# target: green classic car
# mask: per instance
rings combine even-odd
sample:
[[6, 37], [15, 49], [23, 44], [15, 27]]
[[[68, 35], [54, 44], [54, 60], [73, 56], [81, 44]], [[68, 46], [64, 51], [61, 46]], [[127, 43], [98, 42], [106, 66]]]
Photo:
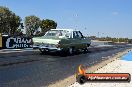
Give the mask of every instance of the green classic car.
[[44, 36], [40, 37], [34, 37], [33, 40], [33, 44], [34, 42], [33, 46], [34, 48], [38, 48], [39, 49], [41, 53], [54, 52], [52, 51], [57, 52], [61, 52], [67, 54], [65, 53], [72, 54], [77, 51], [82, 50], [85, 52], [89, 51], [88, 50], [89, 45], [90, 47], [91, 41], [89, 38], [84, 37], [80, 31], [71, 29], [51, 29], [50, 31], [46, 32], [46, 34]]

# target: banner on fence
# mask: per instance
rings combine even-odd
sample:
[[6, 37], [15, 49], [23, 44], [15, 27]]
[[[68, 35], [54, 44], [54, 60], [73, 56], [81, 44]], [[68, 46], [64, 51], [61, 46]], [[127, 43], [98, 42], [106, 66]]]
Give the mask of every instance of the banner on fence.
[[17, 49], [28, 48], [32, 48], [32, 38], [26, 37], [2, 37], [2, 41], [1, 39], [2, 44], [2, 48], [5, 49]]

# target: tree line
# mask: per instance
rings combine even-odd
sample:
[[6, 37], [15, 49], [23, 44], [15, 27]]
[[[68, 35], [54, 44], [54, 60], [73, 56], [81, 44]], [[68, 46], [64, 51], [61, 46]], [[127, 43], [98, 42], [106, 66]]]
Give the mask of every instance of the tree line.
[[88, 38], [91, 38], [93, 40], [106, 41], [119, 42], [132, 43], [132, 39], [126, 38], [117, 38], [113, 37], [115, 38], [110, 37], [106, 36], [108, 37], [100, 37], [100, 38], [95, 36], [91, 36]]
[[[51, 29], [55, 29], [57, 26], [57, 22], [53, 21], [55, 20], [46, 19], [42, 19], [42, 20], [38, 17], [34, 15], [26, 16], [24, 20], [24, 23], [22, 23], [22, 21], [21, 17], [17, 15], [8, 8], [6, 7], [0, 6], [0, 33], [7, 34], [11, 36], [17, 35], [21, 35], [23, 34], [22, 29], [24, 29], [24, 26], [26, 30], [26, 34], [27, 36], [40, 35], [44, 35], [45, 32]], [[40, 27], [41, 31], [39, 29]]]

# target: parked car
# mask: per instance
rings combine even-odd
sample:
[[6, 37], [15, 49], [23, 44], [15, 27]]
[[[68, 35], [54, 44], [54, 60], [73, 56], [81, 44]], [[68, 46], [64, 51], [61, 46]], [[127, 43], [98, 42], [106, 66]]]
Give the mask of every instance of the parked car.
[[44, 36], [40, 37], [34, 37], [33, 40], [33, 44], [34, 42], [33, 47], [36, 48], [37, 48], [41, 51], [39, 52], [45, 53], [54, 51], [55, 52], [61, 52], [67, 54], [65, 53], [72, 54], [77, 51], [82, 50], [85, 52], [89, 51], [88, 50], [89, 45], [90, 47], [91, 41], [89, 38], [84, 37], [80, 31], [71, 29], [51, 29], [50, 31], [46, 32], [46, 34]]

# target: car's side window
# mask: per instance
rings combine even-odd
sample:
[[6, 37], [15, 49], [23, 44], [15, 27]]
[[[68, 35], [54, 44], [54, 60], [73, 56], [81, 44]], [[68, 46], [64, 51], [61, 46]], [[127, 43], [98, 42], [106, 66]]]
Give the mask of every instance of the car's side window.
[[74, 38], [82, 38], [83, 37], [81, 33], [79, 31], [75, 31], [74, 34]]
[[79, 31], [74, 31], [73, 34], [73, 38], [83, 38], [83, 36], [81, 32]]
[[73, 34], [73, 38], [77, 38], [78, 37], [76, 31], [74, 31]]
[[78, 30], [78, 34], [80, 38], [83, 38], [83, 36], [81, 32], [79, 31]]
[[80, 33], [77, 31], [76, 34], [77, 34], [77, 38], [81, 38], [82, 37]]

